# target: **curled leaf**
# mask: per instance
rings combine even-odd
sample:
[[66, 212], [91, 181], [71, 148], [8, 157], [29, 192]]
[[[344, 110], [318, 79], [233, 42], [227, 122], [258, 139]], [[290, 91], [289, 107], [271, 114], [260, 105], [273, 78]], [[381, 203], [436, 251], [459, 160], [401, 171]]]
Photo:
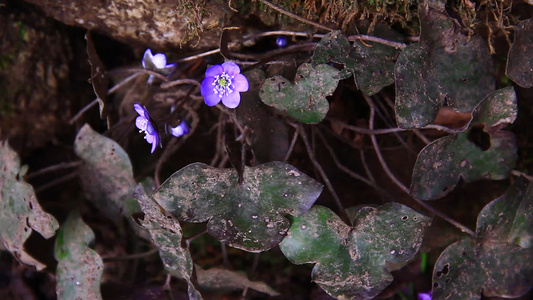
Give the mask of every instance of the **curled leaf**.
[[51, 215], [43, 211], [37, 200], [33, 187], [22, 179], [27, 168], [20, 166], [20, 160], [16, 152], [11, 149], [7, 142], [0, 142], [0, 237], [6, 249], [12, 253], [17, 259], [26, 264], [34, 266], [39, 270], [43, 270], [46, 266], [33, 258], [24, 249], [24, 243], [34, 230], [41, 234], [44, 238], [48, 239], [54, 235], [59, 226], [57, 220]]

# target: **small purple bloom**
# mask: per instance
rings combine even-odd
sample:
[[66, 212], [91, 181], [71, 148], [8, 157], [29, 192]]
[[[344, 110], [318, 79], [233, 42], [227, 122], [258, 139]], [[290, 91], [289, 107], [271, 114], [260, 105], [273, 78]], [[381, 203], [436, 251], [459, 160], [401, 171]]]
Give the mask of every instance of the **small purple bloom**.
[[[166, 76], [171, 74], [176, 70], [177, 63], [167, 64], [167, 59], [164, 53], [158, 53], [153, 56], [151, 49], [147, 49], [143, 55], [142, 64], [143, 68], [146, 69], [158, 72]], [[153, 80], [153, 75], [150, 75], [148, 81], [149, 85]]]
[[418, 293], [418, 300], [430, 300], [432, 299], [431, 294], [431, 292], [427, 292], [429, 293]]
[[278, 47], [282, 48], [286, 46], [287, 46], [287, 38], [284, 36], [278, 36], [276, 40], [276, 45], [277, 43]]
[[139, 115], [135, 121], [136, 127], [140, 129], [139, 133], [145, 133], [145, 138], [148, 143], [152, 144], [151, 153], [155, 152], [155, 148], [160, 144], [160, 138], [159, 134], [156, 129], [152, 123], [151, 118], [146, 108], [135, 102], [134, 107], [136, 111]]
[[179, 125], [175, 127], [170, 127], [172, 126], [168, 125], [168, 129], [170, 130], [170, 134], [176, 137], [179, 137], [189, 133], [190, 129], [189, 126], [185, 120], [182, 120], [180, 124]]
[[213, 65], [206, 70], [205, 76], [206, 76], [201, 85], [201, 93], [204, 98], [204, 102], [209, 106], [217, 105], [221, 101], [227, 108], [236, 108], [240, 103], [240, 92], [244, 92], [248, 90], [249, 86], [248, 80], [244, 75], [240, 74], [240, 69], [238, 65], [232, 62], [227, 62], [220, 65]]

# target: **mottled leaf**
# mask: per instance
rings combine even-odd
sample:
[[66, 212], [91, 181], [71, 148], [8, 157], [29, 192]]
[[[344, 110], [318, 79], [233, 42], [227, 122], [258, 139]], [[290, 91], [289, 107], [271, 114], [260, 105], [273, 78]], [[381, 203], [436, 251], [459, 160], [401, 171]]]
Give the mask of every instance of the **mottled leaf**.
[[478, 217], [477, 224], [477, 231], [479, 236], [483, 238], [516, 244], [524, 248], [533, 248], [533, 186], [529, 181], [520, 176], [513, 184], [504, 195], [494, 200], [482, 209]]
[[442, 253], [437, 262], [433, 274], [433, 299], [481, 299], [482, 294], [487, 297], [497, 297], [512, 298], [521, 296], [529, 291], [533, 285], [533, 250], [532, 245], [533, 225], [533, 193], [530, 185], [524, 178], [519, 178], [509, 189], [506, 194], [496, 199], [483, 208], [478, 217], [477, 228], [477, 239], [465, 238], [451, 245]]
[[100, 59], [97, 53], [90, 31], [88, 31], [85, 36], [87, 43], [87, 50], [89, 62], [91, 66], [91, 76], [90, 81], [92, 85], [98, 101], [99, 105], [100, 115], [102, 119], [106, 119], [108, 114], [107, 99], [108, 87], [109, 83], [109, 79], [104, 65]]
[[[419, 199], [430, 200], [441, 198], [453, 190], [461, 178], [468, 182], [486, 178], [497, 180], [506, 178], [509, 172], [514, 168], [517, 156], [514, 133], [499, 129], [505, 125], [514, 122], [517, 112], [516, 96], [513, 88], [509, 87], [494, 92], [488, 96], [474, 109], [472, 121], [465, 132], [449, 135], [434, 141], [425, 147], [419, 154], [413, 172], [411, 187], [411, 194]], [[487, 142], [482, 139], [488, 139], [488, 145], [483, 145]], [[476, 136], [480, 136], [480, 142]]]
[[58, 298], [67, 300], [74, 299], [102, 299], [100, 288], [100, 282], [103, 272], [103, 262], [100, 256], [93, 250], [87, 246], [94, 241], [94, 234], [90, 228], [84, 223], [78, 211], [75, 211], [71, 213], [58, 232], [55, 247], [55, 257], [58, 262], [56, 273], [57, 277], [56, 291]]
[[275, 76], [267, 79], [260, 90], [259, 95], [262, 101], [266, 104], [282, 111], [286, 111], [287, 114], [304, 123], [317, 123], [323, 120], [329, 109], [329, 103], [325, 97], [333, 94], [337, 86], [339, 79], [337, 76], [339, 71], [333, 67], [325, 64], [314, 66], [305, 62], [298, 69], [294, 80], [294, 84], [282, 76]]
[[376, 208], [370, 207], [363, 207], [356, 216], [354, 227], [350, 227], [341, 221], [339, 217], [325, 207], [315, 206], [302, 216], [294, 218], [292, 225], [287, 236], [280, 244], [280, 248], [286, 257], [295, 264], [316, 263], [312, 273], [312, 279], [329, 294], [335, 297], [343, 299], [366, 299], [375, 297], [392, 282], [392, 276], [386, 269], [387, 262], [394, 263], [402, 263], [412, 259], [420, 247], [425, 229], [430, 223], [430, 218], [426, 217], [407, 207], [397, 203], [389, 203]]
[[277, 245], [284, 237], [290, 225], [288, 220], [284, 216], [288, 214], [298, 216], [306, 212], [316, 200], [322, 191], [322, 185], [290, 165], [279, 162], [273, 162], [250, 168], [244, 168], [244, 182], [239, 185], [237, 173], [234, 169], [217, 169], [198, 162], [187, 166], [173, 174], [153, 195], [153, 199], [167, 211], [182, 221], [193, 222], [203, 222], [208, 221], [207, 228], [208, 232], [219, 240], [233, 247], [252, 252], [259, 252], [267, 250]]
[[139, 203], [145, 216], [139, 221], [143, 227], [149, 231], [153, 244], [158, 248], [160, 256], [166, 270], [172, 275], [185, 280], [188, 284], [188, 294], [190, 299], [203, 299], [191, 280], [193, 268], [193, 262], [187, 247], [183, 246], [182, 241], [182, 230], [178, 220], [171, 215], [166, 213], [164, 209], [146, 195], [143, 187], [139, 184], [134, 190], [133, 196]]
[[132, 166], [129, 158], [127, 154], [116, 142], [93, 131], [90, 126], [86, 124], [79, 131], [75, 141], [74, 149], [76, 154], [82, 159], [84, 163], [80, 168], [80, 177], [83, 190], [87, 198], [108, 217], [115, 222], [119, 222], [122, 215], [129, 219], [132, 213], [140, 212], [139, 204], [135, 200], [131, 198], [131, 192], [136, 185], [133, 176]]
[[196, 266], [196, 274], [200, 288], [203, 291], [218, 293], [225, 293], [243, 290], [248, 288], [267, 294], [272, 297], [281, 295], [265, 283], [261, 281], [250, 281], [244, 273], [223, 269], [215, 268], [204, 270]]
[[444, 11], [444, 7], [431, 6], [431, 1], [421, 1], [419, 5], [421, 28], [420, 42], [409, 46], [402, 51], [396, 63], [395, 69], [396, 91], [396, 100], [395, 107], [398, 126], [402, 128], [415, 128], [422, 127], [433, 122], [440, 107], [446, 106], [457, 112], [471, 112], [476, 105], [488, 94], [494, 90], [494, 79], [492, 75], [492, 61], [486, 43], [480, 36], [465, 34], [452, 18]]
[[11, 149], [7, 142], [0, 142], [0, 237], [5, 248], [9, 251], [21, 262], [36, 267], [38, 271], [44, 269], [46, 266], [33, 258], [24, 250], [24, 244], [26, 240], [34, 230], [41, 234], [44, 238], [48, 239], [54, 235], [59, 226], [56, 219], [51, 215], [43, 211], [37, 200], [33, 187], [22, 179], [26, 172], [27, 168], [20, 166], [20, 160], [16, 152]]
[[533, 60], [531, 59], [533, 56], [533, 18], [520, 22], [516, 27], [514, 43], [512, 45], [509, 51], [506, 69], [506, 75], [520, 86], [527, 88], [533, 87]]
[[[346, 78], [353, 75], [358, 88], [368, 95], [372, 95], [378, 92], [384, 87], [394, 83], [394, 69], [395, 61], [400, 53], [399, 49], [378, 43], [370, 42], [355, 41], [352, 47], [346, 37], [339, 31], [334, 31], [327, 34], [319, 43], [315, 49], [313, 56], [313, 64], [324, 64], [329, 62], [333, 62], [343, 64], [345, 68], [341, 72], [339, 77]], [[395, 41], [401, 40], [401, 35], [384, 26], [378, 24], [375, 28], [373, 35], [378, 37], [382, 37], [388, 40]]]

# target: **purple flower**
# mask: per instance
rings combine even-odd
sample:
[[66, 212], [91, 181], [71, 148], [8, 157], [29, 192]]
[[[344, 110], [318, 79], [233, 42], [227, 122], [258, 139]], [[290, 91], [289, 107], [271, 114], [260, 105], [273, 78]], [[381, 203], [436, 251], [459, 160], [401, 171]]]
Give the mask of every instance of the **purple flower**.
[[433, 299], [431, 297], [431, 292], [427, 292], [429, 293], [418, 293], [418, 300], [429, 300]]
[[276, 45], [277, 43], [278, 47], [282, 48], [286, 46], [287, 46], [287, 41], [286, 37], [282, 36], [278, 36], [276, 40]]
[[179, 137], [183, 135], [188, 134], [190, 130], [189, 126], [185, 120], [182, 120], [180, 124], [179, 125], [175, 127], [171, 127], [169, 124], [168, 127], [170, 134], [176, 137]]
[[240, 102], [240, 92], [244, 92], [248, 90], [249, 86], [248, 80], [244, 75], [240, 74], [240, 69], [238, 65], [232, 62], [227, 62], [220, 65], [213, 65], [206, 70], [205, 76], [206, 76], [201, 85], [201, 93], [204, 98], [204, 102], [209, 106], [217, 105], [221, 101], [227, 108], [236, 108]]
[[[158, 53], [153, 56], [151, 49], [147, 49], [143, 55], [142, 64], [143, 68], [146, 69], [158, 72], [166, 76], [167, 76], [173, 73], [177, 67], [177, 63], [167, 64], [167, 59], [164, 53]], [[154, 79], [153, 75], [150, 75], [148, 81], [149, 85]]]
[[136, 119], [135, 122], [136, 127], [140, 129], [140, 133], [145, 132], [145, 138], [148, 143], [152, 144], [151, 153], [155, 152], [155, 148], [160, 144], [160, 138], [159, 134], [153, 124], [150, 116], [146, 108], [135, 102], [134, 107], [136, 111], [139, 115]]

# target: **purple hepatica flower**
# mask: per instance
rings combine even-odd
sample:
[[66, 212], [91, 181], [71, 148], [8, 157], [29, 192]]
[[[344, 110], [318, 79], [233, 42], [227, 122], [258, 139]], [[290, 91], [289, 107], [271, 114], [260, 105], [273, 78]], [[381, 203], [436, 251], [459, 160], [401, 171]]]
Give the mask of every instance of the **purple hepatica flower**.
[[220, 65], [213, 65], [206, 70], [205, 76], [206, 76], [201, 85], [201, 93], [204, 98], [204, 102], [209, 106], [213, 106], [217, 104], [221, 101], [227, 108], [236, 108], [240, 102], [240, 92], [244, 92], [248, 90], [249, 86], [248, 80], [244, 75], [240, 74], [240, 69], [238, 65], [232, 62], [227, 62]]
[[430, 300], [432, 299], [431, 294], [431, 292], [427, 292], [429, 293], [418, 293], [418, 300]]
[[190, 129], [189, 126], [185, 120], [182, 120], [180, 124], [179, 125], [175, 127], [171, 127], [169, 124], [168, 127], [170, 134], [176, 137], [179, 137], [189, 133]]
[[152, 123], [151, 118], [146, 108], [135, 102], [134, 107], [136, 111], [139, 115], [135, 121], [136, 127], [139, 128], [141, 133], [143, 132], [147, 135], [144, 136], [148, 143], [152, 144], [151, 153], [155, 152], [155, 148], [160, 144], [160, 138], [158, 133], [156, 129]]
[[[143, 55], [142, 64], [143, 68], [146, 69], [158, 72], [166, 76], [170, 75], [176, 70], [177, 63], [167, 64], [167, 59], [164, 53], [158, 53], [153, 56], [151, 49], [147, 49]], [[149, 85], [154, 79], [153, 75], [150, 75], [148, 81]]]

